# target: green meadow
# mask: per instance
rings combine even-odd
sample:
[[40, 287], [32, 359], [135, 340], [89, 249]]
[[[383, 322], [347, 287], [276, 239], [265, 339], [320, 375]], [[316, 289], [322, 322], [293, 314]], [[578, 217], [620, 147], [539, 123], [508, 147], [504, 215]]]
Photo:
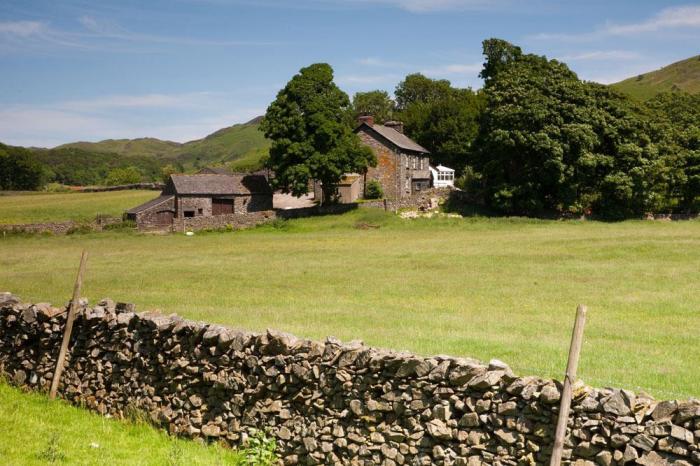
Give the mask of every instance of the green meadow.
[[158, 191], [142, 190], [126, 190], [122, 191], [91, 193], [29, 193], [0, 195], [0, 224], [14, 224], [56, 222], [71, 220], [78, 221], [89, 221], [94, 220], [97, 214], [120, 217], [124, 211], [158, 196]]
[[588, 384], [645, 391], [661, 398], [700, 397], [700, 368], [700, 221], [667, 222], [631, 221], [615, 223], [489, 218], [438, 218], [405, 220], [379, 210], [362, 209], [343, 215], [294, 220], [243, 231], [160, 235], [114, 232], [64, 236], [8, 236], [0, 241], [0, 288], [14, 292], [27, 301], [67, 302], [82, 248], [90, 253], [83, 294], [93, 303], [104, 297], [135, 303], [140, 310], [155, 310], [257, 331], [273, 328], [318, 340], [331, 334], [344, 340], [361, 339], [368, 344], [427, 355], [441, 354], [507, 361], [518, 374], [562, 378], [576, 305], [583, 302], [590, 307], [579, 375]]
[[81, 408], [71, 406], [61, 401], [49, 401], [45, 395], [36, 393], [25, 393], [0, 382], [0, 430], [2, 437], [0, 444], [0, 463], [6, 465], [44, 465], [48, 464], [161, 466], [166, 465], [230, 465], [243, 464], [242, 454], [215, 445], [205, 446], [196, 442], [179, 439], [169, 436], [163, 431], [144, 424], [106, 418]]

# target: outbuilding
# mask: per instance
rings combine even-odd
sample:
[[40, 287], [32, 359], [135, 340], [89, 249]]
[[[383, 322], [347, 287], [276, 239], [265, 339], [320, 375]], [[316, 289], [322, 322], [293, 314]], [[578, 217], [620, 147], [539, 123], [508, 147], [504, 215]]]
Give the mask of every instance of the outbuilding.
[[242, 214], [252, 212], [272, 210], [273, 206], [273, 193], [265, 177], [261, 175], [239, 174], [198, 173], [193, 175], [175, 174], [171, 175], [164, 189], [159, 197], [127, 211], [126, 218], [135, 221], [140, 229], [161, 228], [170, 227], [175, 219]]

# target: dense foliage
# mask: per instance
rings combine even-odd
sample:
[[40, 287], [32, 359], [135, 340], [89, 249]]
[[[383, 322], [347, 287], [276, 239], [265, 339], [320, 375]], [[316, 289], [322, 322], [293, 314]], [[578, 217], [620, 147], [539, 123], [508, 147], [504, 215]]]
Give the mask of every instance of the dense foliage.
[[[111, 184], [117, 180], [112, 175], [112, 181], [108, 180], [111, 171], [133, 167], [138, 173], [138, 181], [152, 181], [159, 180], [161, 175], [161, 162], [150, 156], [127, 156], [111, 153], [104, 153], [67, 147], [46, 150], [42, 149], [34, 151], [34, 157], [37, 162], [45, 165], [49, 175], [48, 180], [68, 185], [100, 185]], [[130, 179], [137, 179], [133, 175]]]
[[273, 186], [298, 196], [308, 193], [309, 183], [313, 180], [321, 181], [324, 191], [324, 200], [331, 199], [342, 174], [348, 172], [361, 172], [377, 162], [373, 153], [368, 147], [362, 145], [346, 119], [350, 106], [349, 97], [334, 84], [332, 68], [326, 64], [313, 64], [300, 70], [278, 94], [276, 99], [268, 108], [265, 117], [261, 123], [261, 130], [272, 143], [268, 165], [274, 171]]
[[352, 118], [353, 122], [363, 115], [370, 115], [374, 117], [375, 122], [382, 123], [391, 120], [393, 116], [395, 104], [387, 92], [380, 90], [356, 93], [353, 97], [352, 104]]
[[[486, 106], [481, 117], [479, 133], [469, 158], [470, 171], [474, 173], [470, 188], [481, 196], [487, 205], [506, 213], [535, 214], [550, 212], [593, 213], [610, 218], [621, 218], [675, 207], [692, 208], [698, 194], [695, 184], [698, 167], [696, 140], [698, 126], [685, 126], [674, 120], [669, 111], [680, 96], [668, 96], [672, 105], [664, 105], [661, 97], [655, 108], [634, 103], [628, 98], [605, 86], [581, 81], [565, 64], [539, 56], [522, 53], [518, 48], [498, 39], [484, 42], [485, 65], [484, 69]], [[695, 109], [689, 104], [685, 118], [692, 120]]]
[[46, 180], [47, 176], [46, 169], [33, 158], [31, 152], [27, 149], [0, 144], [0, 189], [5, 190], [35, 190], [40, 188]]

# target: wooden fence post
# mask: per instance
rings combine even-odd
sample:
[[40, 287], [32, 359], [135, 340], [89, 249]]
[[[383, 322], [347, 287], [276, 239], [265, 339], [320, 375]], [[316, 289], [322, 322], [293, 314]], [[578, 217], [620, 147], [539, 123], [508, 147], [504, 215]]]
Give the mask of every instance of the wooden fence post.
[[587, 310], [586, 305], [579, 305], [577, 309], [575, 322], [573, 330], [563, 387], [553, 449], [550, 462], [550, 466], [560, 466], [568, 420], [572, 395], [572, 386], [575, 380], [582, 343]]
[[74, 287], [72, 299], [70, 303], [65, 325], [62, 343], [58, 357], [50, 391], [50, 399], [55, 399], [61, 375], [63, 370], [64, 362], [72, 330], [73, 323], [80, 296], [80, 292], [82, 285], [82, 279], [87, 259], [87, 252], [83, 249], [79, 268]]

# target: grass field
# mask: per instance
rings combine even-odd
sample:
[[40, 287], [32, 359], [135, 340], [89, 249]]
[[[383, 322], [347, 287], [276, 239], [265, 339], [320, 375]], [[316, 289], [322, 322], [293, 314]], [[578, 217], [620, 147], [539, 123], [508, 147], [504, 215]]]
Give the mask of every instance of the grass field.
[[[643, 390], [664, 398], [700, 397], [700, 344], [700, 222], [662, 222], [632, 221], [619, 223], [538, 221], [513, 219], [431, 219], [403, 220], [378, 210], [364, 209], [344, 215], [303, 219], [242, 232], [155, 236], [112, 232], [64, 237], [8, 237], [0, 241], [0, 287], [18, 294], [27, 301], [67, 302], [82, 247], [91, 253], [84, 288], [92, 303], [105, 296], [136, 303], [141, 310], [162, 309], [196, 319], [256, 330], [270, 327], [317, 339], [331, 334], [345, 340], [359, 339], [376, 346], [410, 350], [420, 353], [504, 359], [519, 373], [562, 378], [575, 308], [579, 302], [590, 306], [579, 375], [589, 384]], [[379, 229], [357, 229], [358, 222], [377, 224]]]
[[112, 216], [120, 216], [126, 210], [158, 196], [158, 192], [149, 190], [127, 190], [121, 191], [94, 193], [38, 193], [0, 196], [0, 224], [11, 224], [57, 222], [69, 220], [84, 221], [93, 220], [97, 214], [104, 214]]
[[33, 393], [24, 393], [0, 382], [0, 430], [2, 437], [0, 444], [0, 465], [34, 465], [59, 464], [84, 465], [151, 465], [155, 466], [198, 465], [229, 465], [242, 464], [241, 457], [235, 452], [216, 446], [204, 446], [194, 442], [170, 437], [162, 431], [144, 424], [135, 424], [102, 417], [86, 410], [71, 406], [61, 401], [50, 401], [44, 395]]

